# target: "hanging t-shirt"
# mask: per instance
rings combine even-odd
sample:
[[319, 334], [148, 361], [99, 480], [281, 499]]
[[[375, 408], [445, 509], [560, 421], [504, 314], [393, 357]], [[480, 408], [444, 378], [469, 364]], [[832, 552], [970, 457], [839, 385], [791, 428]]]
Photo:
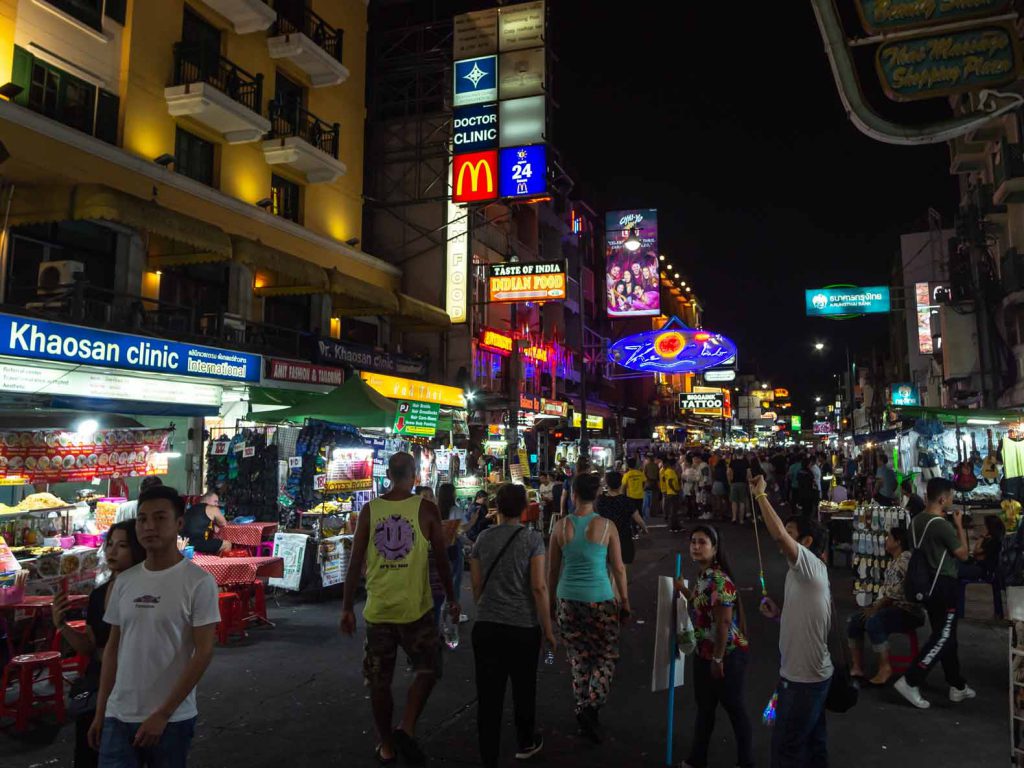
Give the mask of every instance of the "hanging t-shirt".
[[1007, 479], [1024, 476], [1024, 440], [1019, 441], [1015, 441], [1004, 435], [1002, 446], [1002, 450], [1004, 473]]
[[[183, 559], [175, 565], [162, 571], [149, 571], [144, 562], [120, 574], [114, 583], [104, 619], [108, 625], [120, 627], [116, 681], [107, 705], [106, 716], [127, 723], [141, 723], [158, 710], [184, 671], [195, 650], [191, 629], [215, 624], [220, 620], [217, 585], [213, 577], [187, 559]], [[170, 718], [168, 722], [180, 722], [197, 716], [195, 689], [192, 689]]]

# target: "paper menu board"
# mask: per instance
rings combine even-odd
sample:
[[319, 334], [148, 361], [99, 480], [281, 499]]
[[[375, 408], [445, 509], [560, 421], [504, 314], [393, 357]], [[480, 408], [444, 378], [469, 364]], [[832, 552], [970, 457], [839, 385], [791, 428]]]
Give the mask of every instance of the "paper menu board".
[[284, 566], [283, 576], [270, 578], [268, 582], [270, 586], [280, 587], [292, 591], [298, 591], [300, 586], [302, 568], [305, 556], [305, 550], [309, 540], [309, 536], [301, 534], [276, 533], [274, 541], [274, 556], [283, 558]]

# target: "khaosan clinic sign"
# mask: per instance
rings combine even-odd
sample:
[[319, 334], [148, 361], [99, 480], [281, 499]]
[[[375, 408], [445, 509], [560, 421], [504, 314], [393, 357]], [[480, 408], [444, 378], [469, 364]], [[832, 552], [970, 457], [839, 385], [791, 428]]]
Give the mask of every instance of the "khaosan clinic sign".
[[208, 379], [220, 379], [242, 382], [259, 382], [261, 373], [261, 358], [257, 355], [214, 348], [15, 316], [0, 313], [0, 355], [41, 360]]
[[837, 318], [852, 317], [865, 314], [887, 313], [891, 310], [890, 289], [886, 286], [879, 286], [863, 288], [852, 286], [830, 286], [820, 289], [809, 289], [805, 291], [806, 312], [807, 316], [817, 316]]

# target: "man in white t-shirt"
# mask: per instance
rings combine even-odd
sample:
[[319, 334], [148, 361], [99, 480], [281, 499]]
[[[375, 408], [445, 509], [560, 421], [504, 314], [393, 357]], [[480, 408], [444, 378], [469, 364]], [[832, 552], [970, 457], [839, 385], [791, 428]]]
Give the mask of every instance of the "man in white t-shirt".
[[139, 496], [136, 529], [147, 556], [144, 562], [119, 575], [111, 591], [104, 619], [112, 628], [104, 653], [96, 714], [88, 735], [90, 745], [100, 752], [100, 768], [130, 768], [142, 764], [172, 768], [185, 768], [197, 716], [195, 688], [212, 660], [215, 628], [219, 620], [218, 589], [213, 577], [182, 556], [176, 547], [184, 516], [184, 501], [175, 489], [161, 486], [148, 489]]
[[794, 518], [784, 525], [768, 500], [764, 476], [757, 476], [750, 482], [755, 501], [761, 509], [766, 528], [788, 561], [783, 611], [770, 597], [762, 599], [761, 612], [766, 618], [781, 620], [780, 640], [781, 666], [772, 743], [772, 768], [826, 768], [828, 759], [825, 706], [834, 667], [827, 647], [832, 605], [827, 568], [823, 561], [825, 535], [821, 528], [807, 517]]
[[[116, 512], [115, 523], [119, 523], [128, 520], [136, 518], [137, 514], [138, 500], [131, 500], [119, 504]], [[148, 476], [141, 481], [140, 488], [140, 494], [153, 487], [162, 486], [162, 481], [160, 477], [155, 475]]]

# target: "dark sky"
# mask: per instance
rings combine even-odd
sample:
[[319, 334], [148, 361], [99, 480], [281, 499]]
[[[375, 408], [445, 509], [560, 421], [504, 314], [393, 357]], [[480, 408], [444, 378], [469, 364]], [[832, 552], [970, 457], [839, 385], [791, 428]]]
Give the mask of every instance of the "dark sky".
[[[692, 284], [706, 307], [705, 326], [733, 338], [739, 345], [743, 370], [767, 377], [806, 404], [842, 367], [846, 341], [863, 354], [886, 344], [885, 318], [864, 318], [842, 322], [805, 318], [803, 290], [840, 281], [864, 285], [887, 284], [902, 232], [922, 230], [927, 207], [939, 209], [947, 226], [953, 221], [955, 180], [948, 174], [949, 154], [945, 144], [919, 148], [889, 146], [863, 136], [845, 117], [809, 3], [604, 3], [551, 0], [552, 42], [559, 60], [554, 89], [559, 105], [553, 139], [577, 183], [576, 191], [598, 210], [635, 207], [658, 207], [662, 250]], [[947, 113], [945, 103], [936, 100], [922, 108], [881, 105], [889, 117], [909, 122]], [[883, 102], [869, 67], [861, 77], [872, 98]], [[831, 357], [812, 356], [811, 344], [819, 339], [830, 343]]]

